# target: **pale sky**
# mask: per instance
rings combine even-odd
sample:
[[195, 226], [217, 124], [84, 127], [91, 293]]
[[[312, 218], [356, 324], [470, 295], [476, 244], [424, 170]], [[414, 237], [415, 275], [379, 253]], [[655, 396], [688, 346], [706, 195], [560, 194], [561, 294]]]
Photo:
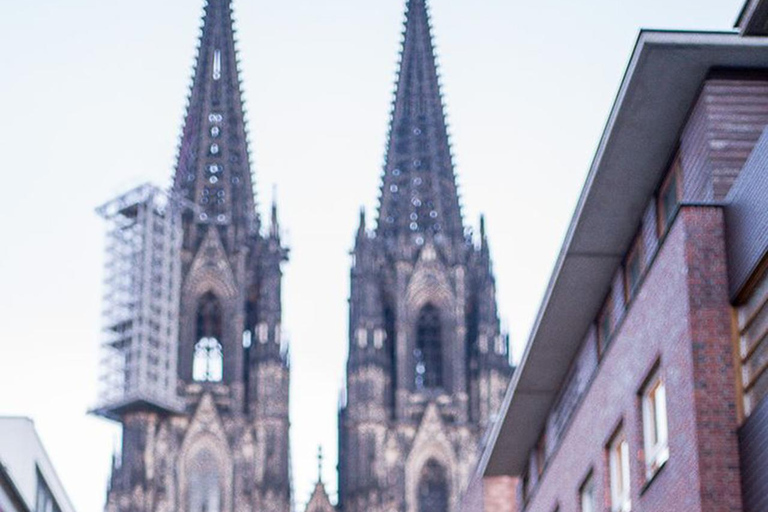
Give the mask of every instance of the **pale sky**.
[[[120, 432], [112, 423], [86, 415], [95, 398], [104, 230], [93, 209], [128, 187], [148, 180], [166, 186], [172, 174], [204, 0], [0, 0], [0, 96], [3, 193], [0, 210], [0, 414], [32, 417], [78, 512], [100, 512], [104, 502], [111, 454]], [[349, 257], [360, 205], [374, 216], [395, 74], [405, 0], [234, 0], [242, 73], [260, 210], [266, 213], [274, 185], [292, 259], [285, 268], [284, 323], [292, 342], [292, 444], [295, 502], [302, 508], [316, 479], [316, 446], [322, 444], [327, 456], [323, 478], [335, 493], [337, 401], [346, 358]], [[434, 29], [466, 223], [476, 227], [479, 213], [486, 213], [502, 318], [510, 329], [516, 357], [521, 353], [610, 108], [640, 27], [730, 30], [743, 0], [431, 0]]]

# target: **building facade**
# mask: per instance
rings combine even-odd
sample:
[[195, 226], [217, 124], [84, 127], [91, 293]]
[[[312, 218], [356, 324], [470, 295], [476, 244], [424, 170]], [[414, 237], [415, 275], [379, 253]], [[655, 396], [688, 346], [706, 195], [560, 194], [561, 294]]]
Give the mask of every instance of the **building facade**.
[[339, 418], [339, 508], [346, 512], [400, 511], [405, 512], [455, 512], [479, 455], [482, 434], [498, 410], [512, 370], [509, 361], [507, 336], [500, 330], [491, 257], [482, 219], [478, 241], [467, 232], [461, 213], [432, 40], [428, 8], [425, 0], [408, 0], [399, 75], [395, 94], [376, 225], [370, 232], [362, 212], [353, 252], [349, 320], [349, 351], [345, 395]]
[[74, 509], [45, 449], [39, 438], [32, 420], [22, 417], [0, 417], [0, 512], [74, 512]]
[[507, 512], [682, 511], [753, 512], [767, 510], [768, 400], [768, 200], [768, 1], [748, 1], [734, 33], [641, 32], [521, 363], [505, 399], [504, 412], [479, 465], [463, 507], [467, 511]]
[[230, 0], [207, 0], [196, 63], [171, 192], [142, 187], [106, 204], [100, 211], [110, 222], [107, 289], [105, 295], [105, 391], [96, 412], [121, 423], [123, 430], [121, 451], [114, 461], [106, 508], [110, 512], [235, 512], [252, 511], [287, 512], [292, 509], [288, 431], [289, 365], [286, 345], [281, 334], [281, 266], [286, 258], [274, 205], [268, 227], [263, 225], [256, 209], [239, 78]]

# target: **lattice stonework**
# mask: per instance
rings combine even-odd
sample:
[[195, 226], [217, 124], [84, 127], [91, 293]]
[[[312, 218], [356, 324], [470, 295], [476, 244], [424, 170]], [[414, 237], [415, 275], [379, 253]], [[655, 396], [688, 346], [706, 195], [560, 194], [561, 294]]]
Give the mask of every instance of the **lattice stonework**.
[[146, 404], [165, 409], [175, 409], [179, 406], [176, 391], [179, 289], [180, 285], [181, 212], [179, 204], [161, 190], [150, 185], [142, 185], [100, 207], [97, 211], [107, 222], [104, 280], [102, 349], [99, 400], [96, 412], [107, 417], [115, 417], [123, 410], [139, 404]]

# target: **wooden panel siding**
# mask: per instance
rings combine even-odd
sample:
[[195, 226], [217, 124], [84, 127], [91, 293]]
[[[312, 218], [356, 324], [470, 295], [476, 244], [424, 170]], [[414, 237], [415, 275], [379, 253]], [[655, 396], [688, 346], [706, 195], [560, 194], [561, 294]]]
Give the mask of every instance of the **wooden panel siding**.
[[741, 428], [739, 432], [741, 463], [744, 512], [763, 512], [768, 510], [768, 465], [768, 400], [763, 400]]

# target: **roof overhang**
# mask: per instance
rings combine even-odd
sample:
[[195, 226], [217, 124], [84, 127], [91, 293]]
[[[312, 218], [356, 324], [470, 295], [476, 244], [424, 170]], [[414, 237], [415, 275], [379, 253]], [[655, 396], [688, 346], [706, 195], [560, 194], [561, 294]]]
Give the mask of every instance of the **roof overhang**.
[[739, 30], [742, 35], [764, 35], [768, 34], [768, 0], [746, 0], [739, 15], [735, 25]]
[[768, 69], [768, 38], [744, 38], [734, 33], [641, 31], [600, 142], [520, 364], [509, 386], [502, 409], [502, 420], [495, 425], [477, 471], [485, 476], [520, 475], [526, 466], [529, 454], [543, 429], [548, 414], [584, 337], [603, 302], [624, 254], [635, 234], [648, 203], [666, 170], [685, 122], [707, 75], [716, 69]]

